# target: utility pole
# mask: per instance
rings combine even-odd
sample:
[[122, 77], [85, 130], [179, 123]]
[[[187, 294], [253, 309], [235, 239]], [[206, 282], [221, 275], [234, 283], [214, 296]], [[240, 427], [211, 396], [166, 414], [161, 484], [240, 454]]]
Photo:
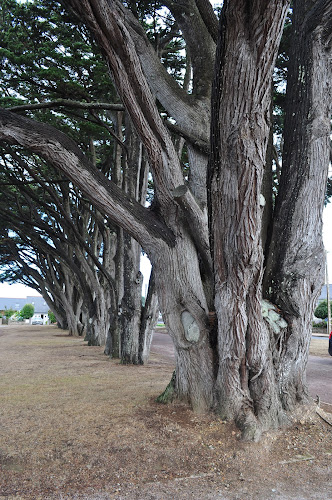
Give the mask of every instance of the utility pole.
[[330, 334], [331, 330], [331, 315], [330, 296], [329, 283], [328, 268], [327, 257], [326, 260], [326, 289], [327, 295], [326, 293], [327, 301], [328, 316], [327, 327], [327, 333]]

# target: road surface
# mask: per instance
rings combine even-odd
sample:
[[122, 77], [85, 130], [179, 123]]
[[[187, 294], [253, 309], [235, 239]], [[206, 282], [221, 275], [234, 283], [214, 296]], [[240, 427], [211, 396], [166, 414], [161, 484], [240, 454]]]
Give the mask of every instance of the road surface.
[[[321, 401], [330, 405], [332, 405], [332, 356], [322, 357], [309, 355], [307, 371], [307, 380], [311, 396], [314, 398], [319, 395]], [[174, 361], [174, 350], [172, 341], [170, 337], [167, 333], [161, 333], [157, 331], [154, 334], [152, 344], [151, 351], [159, 354], [169, 361]]]
[[330, 405], [332, 405], [332, 357], [323, 357], [313, 356], [309, 355], [308, 365], [307, 370], [307, 380], [311, 396], [315, 398], [316, 395], [319, 395], [321, 401]]

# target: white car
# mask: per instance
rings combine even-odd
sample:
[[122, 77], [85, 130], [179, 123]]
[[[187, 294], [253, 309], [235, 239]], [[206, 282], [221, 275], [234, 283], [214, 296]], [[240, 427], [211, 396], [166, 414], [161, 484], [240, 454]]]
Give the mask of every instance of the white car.
[[36, 318], [32, 320], [31, 324], [34, 325], [43, 325], [43, 320], [39, 318]]

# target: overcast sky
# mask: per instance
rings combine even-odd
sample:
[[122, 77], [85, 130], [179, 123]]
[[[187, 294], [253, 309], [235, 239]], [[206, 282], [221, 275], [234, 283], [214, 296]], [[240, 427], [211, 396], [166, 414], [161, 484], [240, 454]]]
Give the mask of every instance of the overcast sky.
[[324, 210], [323, 215], [323, 236], [325, 248], [327, 252], [328, 271], [329, 275], [329, 282], [332, 283], [332, 203], [329, 203]]

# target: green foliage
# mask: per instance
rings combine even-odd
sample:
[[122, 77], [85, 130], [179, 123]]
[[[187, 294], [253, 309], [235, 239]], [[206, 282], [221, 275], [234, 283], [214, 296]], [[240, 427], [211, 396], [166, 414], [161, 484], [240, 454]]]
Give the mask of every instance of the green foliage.
[[[52, 0], [31, 0], [27, 3], [16, 0], [0, 0], [0, 62], [2, 70], [0, 74], [0, 106], [8, 108], [18, 105], [35, 104], [65, 99], [86, 103], [97, 102], [113, 103], [119, 100], [109, 76], [108, 70], [99, 49], [94, 43], [87, 29], [67, 13], [60, 2]], [[77, 226], [84, 223], [80, 220], [85, 200], [69, 181], [39, 158], [20, 147], [7, 148], [2, 146], [0, 157], [0, 281], [19, 282], [35, 287], [36, 283], [27, 272], [45, 262], [46, 258], [39, 250], [47, 244], [56, 245], [50, 241], [50, 234], [59, 232], [58, 206], [67, 207], [71, 204], [71, 215]], [[70, 136], [105, 175], [111, 178], [113, 143], [109, 130], [113, 129], [116, 116], [109, 111], [67, 107], [63, 106], [21, 112], [39, 121], [50, 123]]]
[[[315, 310], [314, 314], [317, 318], [324, 319], [328, 317], [328, 313], [327, 300], [322, 300], [319, 304]], [[330, 308], [332, 314], [332, 302], [330, 302]]]
[[[49, 0], [22, 2], [11, 0], [3, 0], [0, 5], [0, 62], [2, 69], [0, 77], [0, 106], [7, 107], [62, 99], [85, 102], [119, 102], [118, 98], [110, 79], [108, 70], [99, 49], [93, 42], [87, 29], [66, 12], [60, 2]], [[110, 137], [105, 125], [110, 126], [109, 114], [102, 110], [97, 114], [91, 110], [56, 107], [52, 109], [42, 109], [25, 112], [28, 116], [53, 125], [66, 133], [79, 144], [86, 153], [90, 155], [91, 139], [95, 142], [97, 148], [103, 147], [104, 141], [109, 141]]]
[[4, 309], [6, 310], [2, 311], [2, 315], [6, 317], [8, 319], [12, 317], [16, 312], [14, 309], [10, 308], [8, 309]]
[[24, 305], [20, 312], [20, 317], [24, 319], [30, 319], [34, 314], [34, 306], [31, 304], [27, 304], [25, 305]]
[[313, 327], [316, 328], [325, 328], [325, 330], [327, 325], [326, 322], [323, 321], [318, 323], [313, 323]]
[[54, 314], [50, 309], [48, 312], [48, 314], [49, 320], [51, 324], [57, 323], [56, 322], [56, 318]]

